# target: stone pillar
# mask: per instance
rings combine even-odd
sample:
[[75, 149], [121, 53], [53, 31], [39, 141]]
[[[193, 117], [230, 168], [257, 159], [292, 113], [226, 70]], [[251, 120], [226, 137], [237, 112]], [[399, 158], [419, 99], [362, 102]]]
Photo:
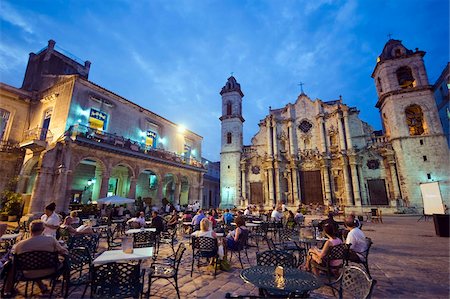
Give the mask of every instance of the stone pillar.
[[364, 179], [362, 175], [362, 169], [361, 165], [357, 165], [357, 169], [358, 169], [359, 176], [362, 180], [360, 182], [361, 201], [361, 204], [364, 205], [368, 205], [368, 199], [366, 191]]
[[[173, 200], [173, 204], [176, 204], [180, 202], [181, 184], [182, 183], [176, 182], [175, 185], [174, 196]], [[202, 202], [202, 198], [199, 198], [199, 203]]]
[[100, 191], [102, 179], [102, 171], [98, 169], [96, 169], [95, 172], [95, 183], [93, 187], [92, 196], [92, 200], [96, 200], [100, 198]]
[[[203, 202], [203, 196], [204, 182], [203, 184], [204, 178], [204, 173], [200, 172], [202, 173], [199, 173], [199, 202]], [[178, 200], [178, 204], [180, 202], [179, 198]]]
[[327, 152], [326, 131], [325, 133], [324, 127], [324, 123], [323, 114], [320, 114], [319, 117], [320, 138], [321, 150], [323, 152]]
[[298, 192], [299, 194], [298, 180], [297, 171], [297, 167], [294, 165], [291, 170], [293, 187], [293, 196], [294, 204], [298, 205], [299, 203], [299, 199]]
[[275, 158], [278, 157], [278, 152], [277, 135], [277, 124], [275, 120], [275, 119], [272, 120], [273, 130], [273, 144], [274, 156]]
[[269, 192], [269, 204], [274, 204], [274, 194], [273, 177], [273, 170], [272, 166], [269, 166], [268, 170], [268, 174]]
[[294, 146], [294, 133], [295, 131], [294, 124], [290, 119], [288, 123], [289, 142], [290, 153], [291, 157], [296, 155], [296, 154]]
[[102, 172], [101, 177], [101, 182], [100, 189], [99, 198], [104, 198], [107, 196], [109, 180], [110, 176], [110, 174], [106, 172]]
[[324, 183], [325, 194], [325, 198], [328, 204], [328, 205], [332, 204], [331, 190], [330, 183], [329, 173], [328, 164], [328, 160], [325, 160], [322, 166], [322, 170]]
[[400, 189], [398, 183], [397, 173], [395, 165], [395, 161], [392, 160], [388, 161], [388, 162], [390, 169], [392, 183], [394, 194], [394, 199], [396, 200], [400, 198]]
[[67, 187], [67, 170], [64, 168], [66, 167], [62, 167], [57, 170], [55, 174], [56, 174], [55, 184], [53, 186], [54, 190], [53, 191], [54, 198], [53, 198], [57, 208], [57, 211], [62, 211], [67, 212], [69, 204], [66, 199]]
[[154, 204], [163, 198], [163, 191], [162, 193], [163, 184], [162, 180], [160, 181], [158, 180], [157, 194], [156, 199], [154, 197], [152, 204]]
[[267, 149], [267, 155], [270, 157], [272, 157], [272, 148], [271, 127], [271, 122], [269, 118], [267, 119], [266, 120], [266, 129]]
[[343, 118], [339, 117], [338, 120], [338, 127], [340, 143], [340, 149], [341, 151], [346, 150], [345, 143], [345, 139], [344, 130], [341, 119]]
[[246, 166], [245, 168], [246, 164], [245, 161], [241, 161], [241, 196], [244, 202], [243, 205], [246, 205], [246, 200], [248, 205], [248, 200], [246, 196], [246, 173], [245, 175]]
[[348, 111], [344, 111], [343, 113], [344, 119], [344, 124], [346, 135], [347, 145], [348, 149], [353, 149], [352, 141], [350, 132], [348, 116]]
[[280, 175], [279, 164], [277, 160], [276, 159], [274, 163], [275, 175], [275, 192], [276, 190], [275, 198], [278, 203], [281, 199], [280, 181], [281, 181]]
[[[47, 168], [42, 167], [37, 170], [37, 174], [35, 182], [33, 187], [29, 211], [33, 214], [42, 213], [44, 208], [46, 204], [50, 203], [48, 200], [48, 193], [47, 195], [48, 188], [51, 184], [51, 180], [52, 172], [51, 170]], [[61, 207], [57, 207], [58, 210]]]
[[353, 188], [353, 192], [355, 203], [356, 206], [360, 206], [362, 205], [360, 195], [360, 189], [357, 170], [357, 165], [356, 161], [352, 161], [350, 164], [351, 170], [352, 182]]
[[351, 188], [351, 180], [350, 175], [348, 169], [347, 158], [343, 156], [342, 159], [342, 167], [344, 175], [344, 177], [346, 200], [347, 205], [349, 206], [353, 205], [352, 199]]
[[24, 193], [26, 192], [27, 182], [29, 181], [30, 177], [30, 175], [19, 175], [18, 179], [18, 183], [16, 188], [16, 192], [20, 193]]
[[135, 199], [136, 195], [136, 191], [137, 179], [138, 178], [132, 177], [130, 179], [130, 186], [128, 194], [128, 198], [133, 199]]
[[63, 194], [64, 197], [62, 201], [64, 205], [62, 211], [68, 211], [69, 209], [69, 205], [72, 198], [71, 197], [71, 191], [73, 179], [73, 175], [72, 170], [66, 170], [66, 186], [65, 191]]
[[269, 193], [268, 189], [269, 187], [268, 170], [264, 168], [264, 176], [263, 180], [264, 186], [264, 206], [268, 206], [269, 204]]

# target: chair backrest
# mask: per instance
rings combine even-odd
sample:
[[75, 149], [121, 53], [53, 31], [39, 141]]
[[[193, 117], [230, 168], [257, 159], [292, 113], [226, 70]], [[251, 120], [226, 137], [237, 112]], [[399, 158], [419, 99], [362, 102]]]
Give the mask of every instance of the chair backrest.
[[[24, 271], [38, 270], [47, 269], [54, 269], [54, 273], [56, 273], [58, 268], [59, 263], [58, 254], [57, 252], [41, 251], [30, 251], [32, 252], [27, 252], [15, 255], [14, 256], [14, 262], [16, 269], [18, 273], [24, 273]], [[48, 272], [47, 274], [44, 276], [48, 276]]]
[[174, 267], [177, 272], [178, 270], [180, 262], [181, 264], [182, 257], [185, 251], [186, 251], [186, 247], [184, 243], [180, 243], [176, 252], [175, 251]]
[[115, 297], [116, 298], [133, 297], [138, 298], [142, 291], [142, 287], [140, 271], [140, 263], [135, 264], [127, 263], [108, 263], [93, 267], [92, 272], [91, 293], [92, 297], [97, 298]]
[[371, 279], [365, 271], [358, 267], [354, 266], [347, 266], [344, 270], [340, 278], [340, 284], [339, 297], [342, 298], [349, 298], [347, 297], [362, 299], [370, 298], [375, 284], [376, 284], [376, 280]]
[[78, 235], [70, 236], [69, 240], [68, 241], [68, 246], [69, 250], [73, 248], [82, 247], [87, 247], [92, 257], [97, 252], [97, 248], [99, 243], [99, 235], [97, 234], [87, 234], [85, 235]]
[[275, 250], [275, 245], [272, 238], [266, 238], [267, 243], [269, 250]]
[[194, 255], [199, 252], [203, 254], [217, 254], [218, 246], [217, 239], [208, 237], [192, 237], [192, 241], [193, 253]]
[[294, 235], [299, 235], [299, 232], [291, 229], [285, 228], [284, 228], [279, 231], [279, 237], [281, 242], [283, 243], [291, 241], [292, 237], [296, 236]]
[[89, 248], [83, 247], [78, 247], [70, 250], [69, 253], [68, 259], [70, 270], [82, 270], [86, 265], [90, 265], [92, 261], [92, 258], [88, 249]]
[[291, 267], [295, 267], [296, 263], [295, 257], [290, 253], [285, 251], [273, 250], [270, 250], [262, 252], [256, 253], [257, 265], [264, 266], [274, 266]]
[[248, 242], [249, 230], [247, 229], [241, 229], [241, 231], [239, 235], [237, 246], [237, 250], [242, 250], [246, 246]]
[[137, 233], [133, 234], [133, 245], [135, 248], [148, 247], [152, 247], [156, 246], [158, 239], [158, 233], [156, 232], [146, 231], [142, 231]]
[[374, 208], [372, 208], [371, 211], [371, 215], [374, 216], [378, 216], [378, 209]]
[[348, 254], [348, 245], [346, 244], [341, 244], [337, 245], [330, 247], [329, 251], [325, 258], [325, 259], [328, 263], [333, 260], [340, 260], [344, 261], [346, 258]]

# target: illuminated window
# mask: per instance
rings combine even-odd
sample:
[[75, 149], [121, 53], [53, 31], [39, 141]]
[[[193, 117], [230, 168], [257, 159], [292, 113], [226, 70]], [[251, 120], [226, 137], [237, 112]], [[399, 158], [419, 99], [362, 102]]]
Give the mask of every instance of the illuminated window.
[[157, 143], [157, 139], [158, 135], [156, 132], [149, 130], [148, 130], [146, 134], [146, 147], [149, 148], [156, 148]]
[[424, 134], [425, 130], [424, 129], [424, 123], [422, 110], [420, 106], [416, 105], [411, 105], [405, 109], [406, 119], [407, 124], [409, 128], [410, 135], [414, 136], [415, 135], [420, 135]]
[[92, 107], [90, 111], [89, 122], [89, 127], [97, 130], [102, 131], [106, 130], [106, 127], [108, 118], [107, 114], [99, 110], [93, 108]]
[[412, 72], [410, 68], [406, 66], [404, 66], [397, 69], [396, 73], [399, 85], [402, 89], [411, 88], [415, 86], [415, 80], [412, 74]]
[[231, 102], [228, 102], [226, 105], [226, 115], [232, 115], [232, 106]]
[[232, 142], [232, 134], [233, 133], [229, 132], [227, 134], [227, 144], [231, 144]]
[[6, 129], [10, 115], [10, 112], [6, 110], [2, 109], [0, 109], [0, 140], [3, 140], [5, 137]]

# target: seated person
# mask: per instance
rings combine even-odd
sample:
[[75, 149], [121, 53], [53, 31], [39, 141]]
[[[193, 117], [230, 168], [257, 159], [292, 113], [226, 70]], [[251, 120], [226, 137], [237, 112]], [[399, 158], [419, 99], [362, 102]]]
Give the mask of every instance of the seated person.
[[[326, 257], [329, 252], [331, 247], [336, 246], [342, 244], [342, 240], [337, 237], [334, 229], [332, 225], [326, 224], [323, 228], [325, 233], [328, 238], [324, 245], [322, 249], [316, 248], [318, 247], [311, 248], [308, 252], [305, 269], [308, 271], [312, 270], [314, 274], [319, 275], [319, 269], [312, 267], [312, 263], [316, 263], [320, 265], [325, 265], [323, 260], [325, 256]], [[331, 260], [330, 263], [331, 266], [338, 266], [342, 264], [342, 260]], [[339, 273], [335, 273], [336, 275]]]
[[236, 229], [229, 232], [229, 233], [226, 238], [226, 244], [228, 249], [236, 250], [238, 246], [239, 238], [240, 236], [244, 231], [247, 232], [247, 228], [245, 226], [245, 220], [243, 216], [237, 216], [235, 220], [236, 225]]
[[[43, 235], [44, 229], [45, 229], [44, 222], [40, 220], [35, 220], [30, 223], [30, 229], [31, 237], [25, 240], [19, 242], [13, 246], [12, 251], [15, 254], [20, 254], [33, 251], [41, 251], [56, 252], [62, 255], [68, 255], [68, 250], [60, 245], [58, 241], [54, 237]], [[5, 293], [6, 297], [12, 297], [15, 275], [14, 267], [11, 272], [9, 270], [5, 286]], [[54, 269], [40, 269], [38, 270], [31, 270], [25, 274], [29, 277], [41, 277], [53, 273]], [[48, 287], [41, 281], [37, 282], [42, 294], [48, 294]]]
[[157, 211], [152, 211], [152, 221], [150, 227], [156, 228], [156, 232], [159, 233], [165, 230], [165, 226], [163, 218], [159, 216]]
[[300, 207], [297, 211], [297, 212], [294, 217], [294, 221], [298, 224], [303, 224], [305, 218], [301, 211]]
[[72, 218], [71, 219], [72, 226], [76, 226], [80, 225], [81, 221], [79, 217], [78, 216], [78, 212], [74, 210], [72, 211], [71, 211], [68, 217]]
[[328, 218], [320, 222], [318, 228], [319, 226], [319, 230], [323, 230], [323, 228], [326, 224], [331, 225], [336, 233], [339, 231], [339, 224], [334, 220], [333, 215], [334, 217], [334, 212], [329, 212], [328, 214]]
[[345, 225], [349, 230], [346, 239], [346, 244], [350, 244], [349, 260], [354, 261], [364, 261], [364, 257], [361, 253], [367, 250], [368, 246], [364, 233], [358, 228], [356, 223], [352, 216], [348, 216], [345, 221]]
[[173, 229], [174, 228], [175, 228], [178, 223], [178, 214], [176, 210], [172, 210], [170, 218], [167, 223], [167, 225], [168, 227]]
[[278, 205], [277, 208], [272, 211], [271, 216], [271, 220], [274, 222], [281, 222], [284, 216], [282, 212], [282, 205]]
[[62, 229], [66, 229], [69, 233], [71, 235], [91, 234], [94, 234], [94, 232], [89, 224], [85, 224], [81, 225], [76, 228], [75, 229], [72, 225], [73, 218], [69, 216], [67, 216], [64, 221], [64, 223], [60, 226]]
[[199, 209], [197, 213], [193, 218], [191, 223], [194, 228], [194, 229], [198, 228], [202, 219], [206, 217], [202, 209]]
[[212, 230], [211, 223], [208, 219], [205, 218], [201, 220], [200, 225], [200, 230], [196, 231], [191, 234], [191, 236], [198, 237], [204, 237], [217, 238], [217, 237], [216, 233]]
[[225, 212], [222, 217], [223, 217], [223, 223], [226, 224], [230, 224], [234, 221], [234, 217], [232, 213], [231, 214], [229, 209], [226, 209]]
[[136, 217], [130, 218], [127, 222], [128, 225], [132, 228], [140, 228], [145, 226], [145, 216], [143, 211], [136, 213]]
[[212, 208], [209, 213], [207, 215], [207, 219], [211, 222], [212, 226], [212, 228], [215, 228], [217, 225], [217, 221], [215, 217], [213, 216], [214, 212], [214, 211]]

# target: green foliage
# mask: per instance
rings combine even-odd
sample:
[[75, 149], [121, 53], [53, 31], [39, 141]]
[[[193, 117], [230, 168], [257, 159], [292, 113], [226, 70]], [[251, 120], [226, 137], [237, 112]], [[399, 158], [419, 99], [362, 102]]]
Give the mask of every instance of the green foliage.
[[5, 190], [2, 194], [2, 203], [3, 209], [2, 207], [3, 212], [7, 212], [9, 216], [20, 216], [22, 209], [22, 195], [8, 190]]

